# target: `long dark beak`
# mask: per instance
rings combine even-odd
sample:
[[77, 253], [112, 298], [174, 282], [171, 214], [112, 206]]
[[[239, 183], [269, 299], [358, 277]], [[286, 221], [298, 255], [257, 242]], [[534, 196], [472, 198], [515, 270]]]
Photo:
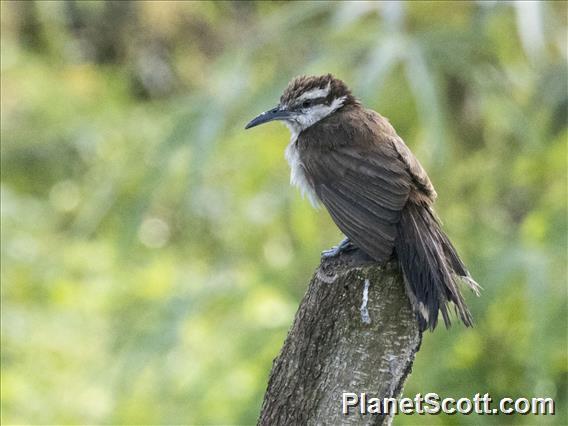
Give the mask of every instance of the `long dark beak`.
[[249, 122], [245, 127], [245, 130], [271, 121], [278, 120], [284, 120], [290, 117], [291, 113], [283, 108], [282, 110], [280, 106], [278, 106], [261, 114]]

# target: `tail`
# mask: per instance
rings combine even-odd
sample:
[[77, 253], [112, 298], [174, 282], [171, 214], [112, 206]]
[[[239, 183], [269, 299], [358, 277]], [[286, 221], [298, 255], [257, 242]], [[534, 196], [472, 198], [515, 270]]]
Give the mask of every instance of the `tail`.
[[403, 271], [407, 292], [416, 311], [420, 327], [423, 332], [427, 327], [432, 330], [436, 327], [438, 318], [438, 310], [441, 313], [447, 328], [451, 323], [448, 308], [449, 301], [453, 303], [456, 312], [466, 326], [473, 326], [473, 319], [458, 288], [457, 281], [464, 281], [478, 296], [480, 287], [471, 277], [452, 244], [442, 230], [433, 212], [429, 207], [409, 202], [403, 209], [395, 245], [396, 253]]

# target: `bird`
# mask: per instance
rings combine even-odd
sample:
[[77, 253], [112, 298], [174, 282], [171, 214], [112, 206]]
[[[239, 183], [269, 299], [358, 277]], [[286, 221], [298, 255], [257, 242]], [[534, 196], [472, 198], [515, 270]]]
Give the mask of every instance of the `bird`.
[[291, 169], [290, 180], [316, 207], [322, 204], [345, 237], [337, 246], [322, 253], [322, 258], [333, 258], [357, 248], [376, 262], [384, 262], [396, 257], [401, 267], [405, 287], [421, 331], [434, 330], [440, 313], [447, 328], [451, 325], [451, 306], [466, 327], [473, 326], [473, 320], [459, 287], [462, 283], [479, 296], [480, 287], [473, 279], [441, 225], [433, 207], [437, 194], [425, 170], [387, 119], [375, 111], [365, 108], [343, 81], [330, 74], [314, 76], [300, 76], [291, 80], [284, 91], [277, 106], [257, 116], [246, 125], [245, 130], [272, 121], [281, 121], [290, 129], [291, 139], [284, 153]]

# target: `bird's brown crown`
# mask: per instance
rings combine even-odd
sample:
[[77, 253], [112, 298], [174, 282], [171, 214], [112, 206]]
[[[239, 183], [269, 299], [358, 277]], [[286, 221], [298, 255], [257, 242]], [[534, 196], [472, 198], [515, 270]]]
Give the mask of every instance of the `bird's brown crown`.
[[316, 89], [324, 89], [329, 88], [326, 98], [328, 102], [338, 98], [345, 97], [344, 105], [358, 103], [345, 83], [339, 79], [335, 78], [332, 74], [318, 76], [299, 76], [293, 79], [288, 85], [284, 91], [280, 99], [280, 104], [285, 105], [292, 104], [304, 94]]

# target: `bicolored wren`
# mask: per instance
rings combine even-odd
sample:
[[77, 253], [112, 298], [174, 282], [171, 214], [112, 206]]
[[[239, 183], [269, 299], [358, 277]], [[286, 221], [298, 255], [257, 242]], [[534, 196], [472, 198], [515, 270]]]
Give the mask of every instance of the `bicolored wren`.
[[342, 81], [329, 74], [321, 76], [303, 76], [293, 79], [284, 91], [276, 107], [259, 115], [247, 124], [246, 129], [275, 120], [283, 121], [291, 131], [291, 140], [286, 150], [286, 156], [291, 168], [291, 181], [315, 204], [322, 203], [346, 238], [338, 246], [324, 252], [323, 256], [336, 256], [346, 250], [358, 248], [379, 263], [395, 256], [400, 264], [407, 292], [415, 311], [421, 329], [434, 329], [440, 312], [446, 325], [450, 324], [449, 306], [453, 305], [465, 326], [472, 326], [472, 318], [458, 287], [459, 283], [466, 283], [477, 295], [480, 287], [472, 278], [451, 242], [442, 229], [432, 207], [437, 195], [427, 173], [388, 121], [377, 112], [364, 108]]

